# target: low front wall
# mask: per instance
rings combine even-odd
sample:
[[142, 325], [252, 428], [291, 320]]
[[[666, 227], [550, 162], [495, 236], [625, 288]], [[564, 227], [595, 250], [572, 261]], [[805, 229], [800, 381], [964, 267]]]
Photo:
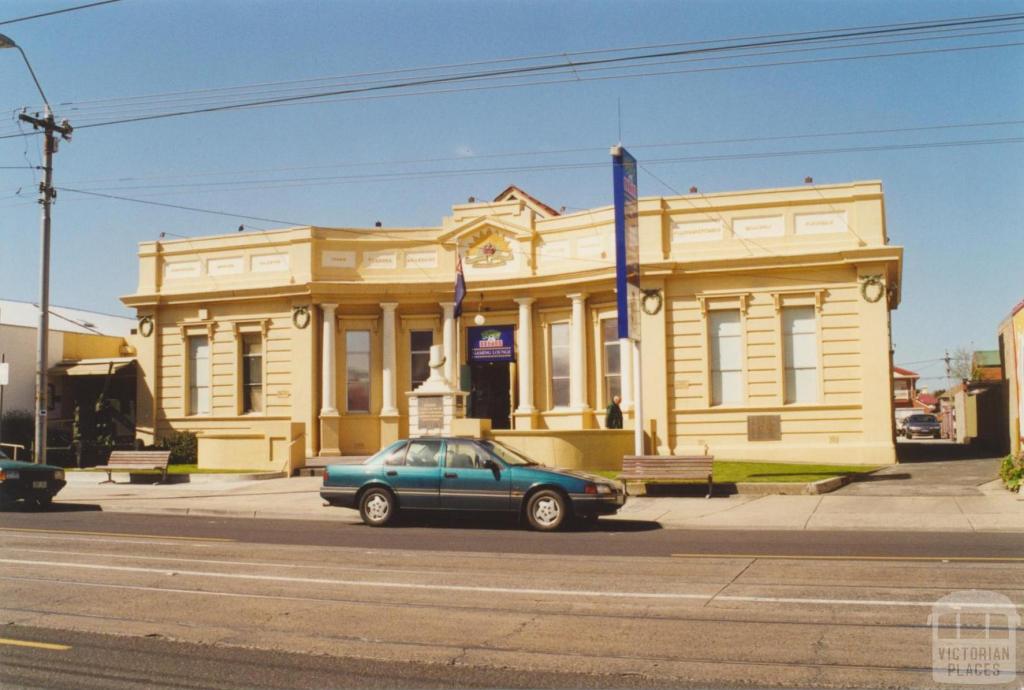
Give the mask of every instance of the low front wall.
[[199, 467], [203, 469], [245, 469], [290, 472], [303, 465], [305, 454], [304, 424], [294, 422], [287, 418], [223, 418], [207, 417], [162, 420], [160, 437], [168, 431], [190, 431], [197, 435]]
[[859, 443], [838, 444], [798, 443], [777, 441], [754, 443], [717, 443], [706, 446], [689, 445], [676, 447], [674, 452], [678, 455], [704, 455], [706, 450], [718, 460], [725, 460], [803, 464], [852, 465], [878, 466], [895, 464], [897, 460], [894, 447], [891, 443], [873, 444]]
[[491, 438], [508, 446], [541, 463], [559, 468], [592, 471], [603, 470], [622, 471], [622, 457], [633, 454], [634, 446], [634, 434], [632, 430], [578, 429], [574, 430], [527, 430], [514, 431], [496, 430], [491, 432]]

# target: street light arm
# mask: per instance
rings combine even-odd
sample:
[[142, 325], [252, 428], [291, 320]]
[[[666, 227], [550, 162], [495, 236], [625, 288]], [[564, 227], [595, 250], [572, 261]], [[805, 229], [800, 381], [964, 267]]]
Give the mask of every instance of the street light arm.
[[14, 46], [20, 53], [28, 69], [49, 113], [51, 110], [50, 105], [31, 65], [23, 49], [15, 43]]

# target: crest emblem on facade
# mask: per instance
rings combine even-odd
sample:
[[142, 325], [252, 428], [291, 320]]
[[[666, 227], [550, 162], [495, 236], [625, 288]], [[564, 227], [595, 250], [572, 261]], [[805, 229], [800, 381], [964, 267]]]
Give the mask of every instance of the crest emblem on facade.
[[496, 233], [491, 233], [471, 244], [463, 260], [468, 264], [475, 267], [488, 267], [505, 265], [513, 260], [513, 253], [504, 237]]

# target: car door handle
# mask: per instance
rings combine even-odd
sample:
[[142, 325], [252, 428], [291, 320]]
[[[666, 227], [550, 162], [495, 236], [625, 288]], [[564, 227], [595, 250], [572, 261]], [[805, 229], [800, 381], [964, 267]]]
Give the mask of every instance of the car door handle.
[[452, 472], [447, 472], [443, 474], [445, 478], [457, 478], [459, 474]]
[[387, 476], [397, 476], [398, 472], [395, 470], [388, 470], [386, 473]]

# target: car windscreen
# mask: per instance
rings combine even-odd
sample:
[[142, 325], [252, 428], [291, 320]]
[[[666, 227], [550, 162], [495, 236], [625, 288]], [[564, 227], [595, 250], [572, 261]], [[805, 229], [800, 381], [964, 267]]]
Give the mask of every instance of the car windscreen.
[[478, 443], [483, 446], [508, 465], [537, 465], [538, 463], [503, 445], [493, 441], [485, 440]]
[[934, 416], [930, 415], [912, 415], [909, 420], [909, 421], [917, 423], [926, 422], [937, 422], [937, 420]]
[[372, 465], [381, 463], [386, 458], [392, 454], [396, 450], [405, 445], [405, 441], [398, 441], [384, 448], [368, 458], [361, 464], [366, 465]]

